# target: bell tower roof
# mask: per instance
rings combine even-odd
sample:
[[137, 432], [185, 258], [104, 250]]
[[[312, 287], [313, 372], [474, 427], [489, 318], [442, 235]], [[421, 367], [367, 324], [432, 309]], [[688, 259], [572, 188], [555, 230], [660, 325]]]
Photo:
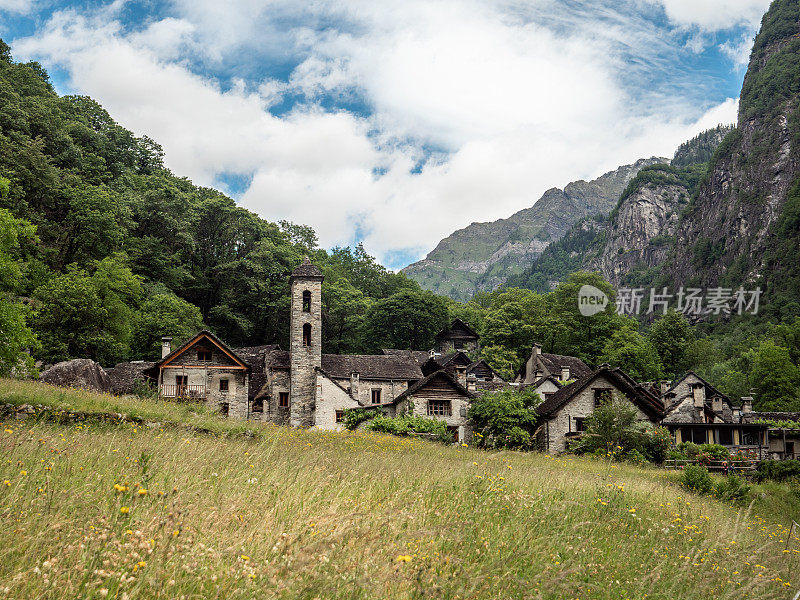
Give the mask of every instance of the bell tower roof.
[[323, 276], [319, 269], [314, 265], [311, 262], [308, 256], [305, 256], [303, 262], [292, 271], [290, 278], [291, 280], [298, 279], [315, 279], [322, 280]]

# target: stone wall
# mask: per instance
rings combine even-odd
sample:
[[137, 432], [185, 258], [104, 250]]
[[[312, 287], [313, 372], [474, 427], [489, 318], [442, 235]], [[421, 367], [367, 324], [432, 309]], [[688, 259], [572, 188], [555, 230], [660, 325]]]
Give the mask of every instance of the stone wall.
[[316, 428], [328, 430], [342, 430], [345, 425], [336, 423], [336, 412], [359, 407], [358, 403], [341, 387], [321, 372], [317, 372], [317, 385], [315, 409], [315, 420], [314, 424]]
[[[205, 386], [206, 394], [205, 401], [208, 406], [215, 410], [221, 410], [223, 404], [228, 403], [228, 416], [243, 419], [247, 418], [248, 408], [249, 379], [245, 370], [220, 367], [194, 368], [186, 368], [182, 367], [165, 367], [162, 371], [163, 384], [169, 386], [176, 386], [176, 376], [187, 376], [187, 386]], [[219, 383], [223, 378], [228, 380], [228, 392], [219, 391]]]
[[[456, 441], [468, 443], [472, 440], [472, 427], [466, 415], [470, 404], [470, 399], [459, 395], [445, 398], [440, 395], [427, 393], [422, 388], [419, 392], [406, 398], [397, 409], [397, 413], [410, 412], [411, 414], [444, 421], [448, 427], [456, 430]], [[437, 416], [428, 414], [428, 401], [441, 401], [443, 400], [450, 401], [451, 411], [450, 416]]]
[[351, 390], [352, 384], [351, 379], [337, 378], [332, 379], [346, 390], [351, 391], [352, 396], [363, 406], [368, 406], [372, 404], [372, 389], [381, 389], [381, 403], [391, 402], [408, 388], [408, 381], [398, 381], [367, 379], [359, 379], [357, 385], [358, 389], [356, 393]]

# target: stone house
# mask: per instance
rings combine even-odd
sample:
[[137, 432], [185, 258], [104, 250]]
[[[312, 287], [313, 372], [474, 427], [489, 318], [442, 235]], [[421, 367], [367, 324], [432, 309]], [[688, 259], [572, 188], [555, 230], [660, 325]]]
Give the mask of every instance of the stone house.
[[514, 381], [518, 383], [533, 384], [542, 378], [551, 377], [565, 382], [579, 378], [591, 373], [591, 369], [580, 359], [576, 357], [546, 353], [541, 352], [541, 345], [537, 343], [533, 345], [531, 353], [517, 372]]
[[245, 361], [211, 332], [203, 330], [177, 348], [171, 349], [171, 338], [166, 337], [162, 339], [162, 358], [145, 371], [146, 375], [157, 383], [161, 397], [203, 402], [225, 414], [238, 418], [247, 418], [250, 377], [251, 368]]
[[[685, 442], [719, 444], [735, 452], [744, 452], [762, 458], [768, 452], [770, 444], [767, 426], [761, 423], [760, 414], [752, 412], [752, 398], [748, 397], [742, 398], [739, 406], [735, 405], [731, 399], [697, 374], [690, 371], [673, 383], [669, 382], [662, 384], [662, 400], [665, 406], [665, 414], [662, 424], [669, 429], [676, 443]], [[778, 448], [778, 442], [773, 440], [773, 449], [776, 454], [785, 454], [785, 448]]]
[[472, 356], [477, 356], [480, 352], [479, 335], [466, 323], [460, 319], [456, 318], [452, 322], [449, 327], [441, 331], [436, 335], [435, 342], [435, 349], [438, 354], [446, 355], [458, 351], [462, 351]]
[[617, 399], [630, 402], [636, 410], [638, 419], [644, 422], [658, 424], [663, 416], [663, 406], [660, 399], [643, 386], [639, 384], [618, 368], [613, 368], [607, 365], [601, 365], [597, 370], [591, 371], [552, 393], [536, 410], [542, 421], [537, 431], [537, 440], [544, 451], [550, 453], [558, 453], [566, 451], [569, 439], [584, 431], [584, 421], [600, 404], [608, 400]]

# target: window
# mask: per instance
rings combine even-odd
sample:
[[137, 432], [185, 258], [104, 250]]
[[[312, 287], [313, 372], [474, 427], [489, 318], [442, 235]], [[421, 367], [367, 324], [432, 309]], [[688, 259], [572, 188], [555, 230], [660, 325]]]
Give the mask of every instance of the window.
[[599, 388], [593, 390], [594, 396], [594, 404], [595, 408], [599, 407], [603, 403], [610, 401], [611, 397], [611, 390], [606, 388]]
[[254, 399], [252, 405], [252, 412], [255, 413], [263, 413], [263, 399], [259, 398], [260, 399]]
[[212, 359], [212, 352], [209, 350], [198, 350], [198, 361], [203, 362], [210, 362]]
[[751, 430], [742, 430], [742, 445], [759, 445], [759, 432]]
[[344, 421], [344, 410], [336, 410], [335, 413], [335, 422], [338, 423], [343, 423]]
[[372, 389], [371, 392], [371, 398], [372, 404], [380, 404], [381, 402], [381, 389]]
[[311, 324], [306, 323], [303, 325], [302, 344], [305, 347], [311, 347]]
[[219, 391], [225, 393], [229, 392], [229, 380], [227, 379], [220, 379], [219, 382]]
[[583, 418], [575, 418], [575, 431], [577, 432], [581, 432], [585, 431], [585, 425], [584, 423], [585, 419]]
[[430, 416], [451, 416], [451, 402], [448, 400], [428, 400], [427, 413]]
[[279, 396], [278, 405], [280, 407], [288, 407], [289, 405], [289, 392], [279, 392]]
[[311, 291], [305, 290], [302, 294], [302, 312], [311, 312]]
[[554, 394], [554, 392], [550, 392], [550, 393], [545, 392], [544, 394], [543, 392], [543, 400], [546, 401]]

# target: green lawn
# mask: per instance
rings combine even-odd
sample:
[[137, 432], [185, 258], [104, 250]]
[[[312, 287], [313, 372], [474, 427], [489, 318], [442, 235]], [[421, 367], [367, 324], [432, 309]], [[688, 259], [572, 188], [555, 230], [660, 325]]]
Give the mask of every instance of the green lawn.
[[[163, 424], [156, 427], [127, 422], [59, 425], [43, 421], [6, 421], [0, 430], [3, 459], [0, 465], [0, 592], [11, 598], [378, 598], [699, 598], [791, 598], [800, 588], [800, 539], [787, 540], [787, 524], [798, 504], [786, 488], [757, 488], [754, 507], [733, 507], [683, 492], [665, 472], [585, 459], [555, 458], [537, 454], [487, 452], [371, 433], [324, 433], [250, 424], [254, 437], [199, 434], [169, 424], [180, 422], [185, 408], [0, 380], [0, 402], [42, 396], [40, 403], [105, 412], [130, 410]], [[243, 426], [205, 413], [183, 415], [221, 433], [241, 431]]]

